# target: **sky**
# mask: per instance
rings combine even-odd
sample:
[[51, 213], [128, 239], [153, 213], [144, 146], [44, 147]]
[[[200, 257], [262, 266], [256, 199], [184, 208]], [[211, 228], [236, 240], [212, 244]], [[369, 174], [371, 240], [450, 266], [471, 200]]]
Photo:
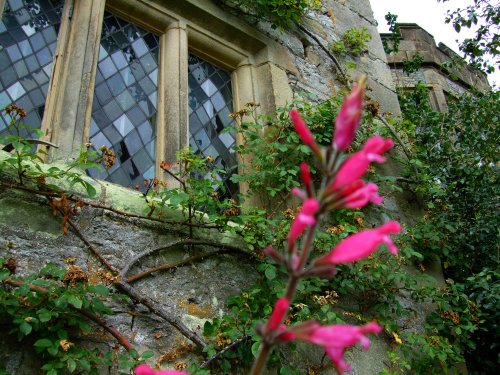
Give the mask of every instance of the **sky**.
[[[468, 36], [472, 36], [472, 33], [466, 29], [457, 34], [451, 24], [445, 24], [445, 17], [448, 9], [454, 10], [458, 8], [463, 8], [472, 3], [472, 0], [451, 0], [444, 3], [440, 3], [436, 0], [370, 0], [375, 17], [379, 25], [378, 27], [380, 32], [388, 32], [388, 28], [387, 23], [384, 17], [389, 12], [398, 15], [397, 21], [403, 23], [416, 23], [432, 35], [433, 35], [437, 43], [441, 42], [461, 55], [459, 52], [457, 39], [461, 40]], [[498, 71], [488, 77], [490, 84], [496, 83], [500, 87], [500, 73]]]

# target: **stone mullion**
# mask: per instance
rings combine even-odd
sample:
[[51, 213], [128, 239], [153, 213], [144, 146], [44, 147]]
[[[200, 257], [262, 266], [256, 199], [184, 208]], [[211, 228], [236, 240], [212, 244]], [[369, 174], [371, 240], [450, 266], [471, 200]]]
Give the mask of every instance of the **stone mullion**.
[[[252, 64], [246, 62], [239, 65], [232, 73], [232, 79], [234, 106], [234, 112], [246, 109], [245, 103], [257, 102], [254, 85], [254, 69]], [[238, 174], [245, 174], [247, 166], [251, 165], [251, 156], [247, 154], [248, 155], [237, 155], [238, 159]], [[249, 189], [247, 183], [240, 183], [239, 186], [241, 194], [246, 195]], [[238, 146], [244, 145], [244, 139], [241, 133], [236, 133], [236, 141]], [[256, 197], [254, 195], [244, 203], [251, 206], [258, 205]], [[252, 116], [245, 115], [241, 120], [242, 122], [249, 121], [254, 121]]]
[[3, 12], [5, 4], [5, 0], [0, 0], [0, 20], [3, 16]]
[[54, 65], [42, 128], [49, 135], [49, 139], [59, 147], [50, 151], [50, 158], [54, 160], [71, 158], [78, 154], [82, 145], [87, 139], [91, 112], [93, 92], [102, 24], [104, 12], [105, 0], [68, 0], [66, 4], [58, 40], [58, 45], [54, 61]]
[[[161, 171], [159, 165], [162, 160], [175, 165], [177, 150], [188, 147], [189, 143], [188, 106], [188, 40], [185, 22], [180, 21], [171, 24], [160, 40], [160, 71], [158, 87], [159, 94], [158, 105], [157, 150], [157, 176], [166, 181], [173, 187], [177, 185], [175, 181]], [[178, 169], [174, 166], [171, 170], [177, 173]]]

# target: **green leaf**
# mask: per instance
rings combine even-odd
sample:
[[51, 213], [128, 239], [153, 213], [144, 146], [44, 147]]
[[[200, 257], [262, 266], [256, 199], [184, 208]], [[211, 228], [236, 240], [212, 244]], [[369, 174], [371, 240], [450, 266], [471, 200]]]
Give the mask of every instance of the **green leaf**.
[[91, 293], [94, 293], [103, 296], [107, 296], [110, 294], [109, 290], [106, 286], [99, 284], [95, 285], [92, 285], [87, 287], [87, 291]]
[[39, 347], [44, 348], [52, 347], [53, 345], [52, 341], [48, 339], [38, 339], [34, 344], [35, 347]]
[[57, 355], [58, 351], [59, 351], [59, 347], [56, 345], [57, 346], [52, 346], [48, 348], [47, 347], [47, 352], [52, 355], [54, 356]]
[[132, 358], [137, 360], [139, 358], [139, 354], [138, 354], [137, 350], [133, 349], [131, 349], [130, 348], [129, 353]]
[[32, 330], [32, 326], [26, 322], [22, 322], [20, 326], [19, 325], [19, 330], [25, 335], [26, 335], [30, 334]]
[[189, 195], [184, 192], [180, 191], [175, 194], [176, 195], [171, 196], [169, 200], [171, 205], [176, 206], [189, 200]]
[[78, 297], [73, 295], [71, 295], [67, 297], [67, 299], [68, 303], [72, 305], [76, 308], [79, 309], [81, 308], [83, 304], [82, 300]]
[[261, 343], [260, 342], [256, 342], [252, 344], [251, 351], [254, 357], [258, 357], [257, 356], [259, 352]]
[[75, 371], [76, 367], [76, 363], [74, 359], [70, 358], [69, 358], [67, 362], [67, 366], [70, 373], [73, 373]]
[[81, 360], [80, 363], [80, 365], [84, 370], [89, 371], [91, 370], [91, 366], [89, 362], [90, 361], [85, 360]]
[[212, 324], [211, 322], [207, 321], [206, 321], [204, 325], [204, 329], [203, 334], [206, 336], [212, 336], [216, 332], [217, 326], [216, 324]]
[[96, 190], [93, 186], [93, 185], [87, 182], [82, 180], [81, 183], [84, 187], [86, 190], [89, 197], [94, 197], [96, 194]]
[[268, 278], [266, 279], [272, 280], [276, 278], [276, 268], [272, 266], [268, 266], [265, 271], [265, 276]]
[[10, 271], [7, 269], [0, 269], [0, 281], [5, 279], [10, 275]]
[[90, 333], [92, 330], [90, 326], [86, 323], [80, 320], [79, 319], [78, 324], [79, 328], [85, 333]]
[[152, 357], [154, 356], [154, 352], [150, 350], [146, 350], [148, 351], [144, 351], [141, 355], [142, 360], [143, 359], [147, 359]]

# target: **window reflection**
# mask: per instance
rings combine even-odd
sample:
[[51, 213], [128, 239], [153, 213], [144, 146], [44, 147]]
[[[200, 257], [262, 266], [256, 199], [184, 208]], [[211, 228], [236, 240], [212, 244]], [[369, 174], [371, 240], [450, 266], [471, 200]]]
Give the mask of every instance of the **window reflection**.
[[[23, 121], [28, 125], [34, 128], [40, 128], [43, 116], [44, 108], [52, 67], [52, 60], [56, 47], [56, 41], [61, 19], [63, 0], [6, 0], [2, 21], [0, 21], [0, 108], [4, 108], [7, 104], [14, 103], [25, 110], [27, 114]], [[6, 134], [9, 119], [0, 116], [0, 135]], [[27, 129], [22, 129], [21, 136], [28, 138], [32, 137]]]
[[189, 55], [189, 74], [188, 78], [189, 92], [189, 115], [190, 145], [195, 153], [204, 157], [210, 156], [215, 160], [214, 164], [217, 168], [225, 170], [226, 174], [217, 176], [217, 179], [223, 182], [226, 192], [226, 196], [231, 197], [236, 195], [238, 191], [238, 185], [230, 181], [231, 175], [237, 171], [236, 155], [231, 149], [235, 142], [235, 137], [233, 133], [221, 133], [227, 127], [234, 126], [234, 120], [229, 117], [233, 110], [231, 78], [229, 73], [193, 55]]
[[92, 170], [89, 174], [94, 177], [104, 179], [126, 186], [140, 185], [143, 181], [154, 177], [155, 165], [155, 153], [158, 55], [159, 37], [132, 24], [106, 11], [104, 18], [103, 31], [101, 37], [95, 87], [93, 109], [90, 134], [90, 141], [96, 149], [104, 145], [113, 149], [117, 156], [115, 165], [108, 171], [99, 172]]

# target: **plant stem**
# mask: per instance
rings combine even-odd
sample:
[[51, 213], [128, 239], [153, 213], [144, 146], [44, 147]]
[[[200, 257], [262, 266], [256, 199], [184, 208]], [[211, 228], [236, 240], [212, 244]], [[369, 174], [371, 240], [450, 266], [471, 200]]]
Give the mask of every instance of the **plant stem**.
[[253, 365], [251, 370], [250, 375], [260, 375], [265, 367], [269, 355], [271, 350], [271, 346], [265, 342], [263, 341], [258, 355]]

